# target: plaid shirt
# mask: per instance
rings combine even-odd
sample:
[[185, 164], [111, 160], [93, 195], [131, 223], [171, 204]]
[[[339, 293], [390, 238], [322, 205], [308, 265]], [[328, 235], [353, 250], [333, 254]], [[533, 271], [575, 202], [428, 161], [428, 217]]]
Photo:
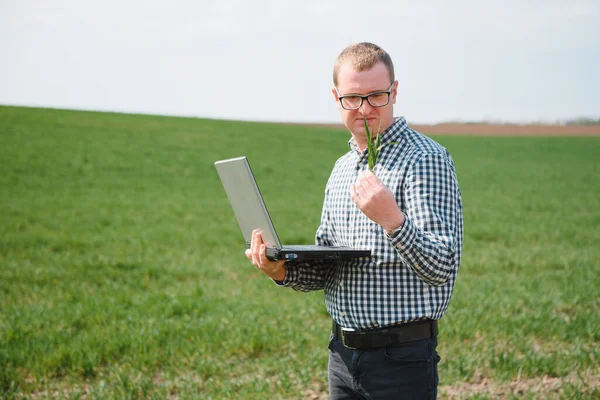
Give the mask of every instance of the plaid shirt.
[[395, 194], [398, 205], [407, 218], [395, 238], [389, 237], [383, 228], [366, 217], [350, 199], [350, 185], [356, 181], [359, 173], [367, 169], [367, 151], [360, 152], [352, 138], [349, 143], [351, 150], [338, 159], [326, 186], [321, 222], [316, 234], [316, 245], [345, 246], [370, 249], [372, 256], [340, 261], [318, 261], [289, 263], [285, 280], [281, 284], [300, 291], [324, 290], [327, 310], [337, 323], [345, 328], [368, 329], [428, 318], [440, 320], [448, 306], [460, 264], [463, 235], [463, 220], [461, 196], [452, 159], [447, 150], [433, 140], [409, 128], [404, 118], [398, 118], [382, 135], [382, 144], [388, 144], [381, 150], [374, 173]]

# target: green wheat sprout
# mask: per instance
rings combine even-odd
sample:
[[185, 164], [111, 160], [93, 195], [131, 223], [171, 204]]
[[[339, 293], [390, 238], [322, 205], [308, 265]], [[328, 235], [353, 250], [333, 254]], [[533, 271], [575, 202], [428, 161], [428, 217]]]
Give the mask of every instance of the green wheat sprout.
[[385, 145], [381, 145], [381, 119], [379, 119], [379, 126], [377, 132], [377, 137], [373, 140], [372, 133], [374, 130], [374, 123], [371, 130], [369, 130], [366, 117], [363, 117], [363, 120], [367, 139], [368, 159], [368, 167], [370, 171], [373, 171], [378, 159], [380, 150], [384, 147], [389, 144], [397, 144], [397, 142], [391, 142]]

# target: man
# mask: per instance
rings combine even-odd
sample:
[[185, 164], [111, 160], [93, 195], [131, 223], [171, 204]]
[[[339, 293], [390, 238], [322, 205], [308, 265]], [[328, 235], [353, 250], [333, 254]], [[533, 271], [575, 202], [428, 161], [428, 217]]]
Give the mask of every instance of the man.
[[[391, 58], [382, 48], [370, 43], [349, 45], [338, 57], [334, 67], [332, 92], [346, 127], [351, 132], [350, 151], [338, 159], [327, 184], [321, 222], [316, 234], [316, 243], [320, 245], [345, 246], [371, 249], [372, 256], [352, 260], [291, 263], [267, 260], [260, 232], [254, 231], [251, 247], [245, 254], [261, 270], [280, 285], [303, 291], [324, 289], [327, 309], [333, 319], [333, 332], [329, 347], [329, 386], [331, 399], [436, 399], [438, 382], [437, 323], [447, 309], [460, 263], [463, 234], [462, 201], [452, 158], [443, 147], [431, 139], [409, 128], [404, 118], [393, 118], [398, 87]], [[381, 124], [381, 147], [379, 159], [372, 173], [367, 168], [367, 142], [363, 119], [367, 119], [369, 126]]]

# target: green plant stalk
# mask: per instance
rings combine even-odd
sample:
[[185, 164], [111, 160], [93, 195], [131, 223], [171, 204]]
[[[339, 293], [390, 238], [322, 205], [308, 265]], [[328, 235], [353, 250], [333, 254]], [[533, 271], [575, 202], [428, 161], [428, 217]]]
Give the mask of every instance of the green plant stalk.
[[374, 130], [374, 125], [370, 131], [367, 122], [366, 117], [363, 117], [364, 126], [366, 134], [367, 141], [368, 161], [368, 167], [370, 171], [373, 171], [375, 165], [377, 161], [381, 138], [380, 140], [380, 132], [381, 120], [380, 123], [376, 139], [372, 137], [372, 133]]
[[[366, 134], [367, 140], [368, 162], [368, 167], [370, 171], [373, 171], [376, 164], [378, 160], [379, 152], [385, 145], [381, 146], [381, 118], [379, 121], [379, 125], [376, 138], [372, 138], [372, 132], [374, 132], [374, 126], [369, 130], [367, 122], [366, 117], [363, 117], [364, 126]], [[387, 144], [397, 144], [397, 142], [391, 142]]]

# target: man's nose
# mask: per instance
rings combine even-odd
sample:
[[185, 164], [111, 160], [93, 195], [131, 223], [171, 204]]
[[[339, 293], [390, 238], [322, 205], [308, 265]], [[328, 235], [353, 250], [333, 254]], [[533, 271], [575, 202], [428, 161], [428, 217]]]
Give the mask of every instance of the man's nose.
[[373, 108], [367, 100], [368, 99], [364, 99], [360, 108], [359, 109], [360, 113], [364, 116], [367, 116], [371, 112]]

